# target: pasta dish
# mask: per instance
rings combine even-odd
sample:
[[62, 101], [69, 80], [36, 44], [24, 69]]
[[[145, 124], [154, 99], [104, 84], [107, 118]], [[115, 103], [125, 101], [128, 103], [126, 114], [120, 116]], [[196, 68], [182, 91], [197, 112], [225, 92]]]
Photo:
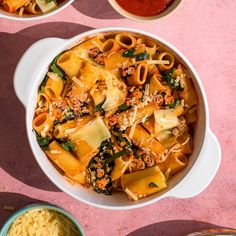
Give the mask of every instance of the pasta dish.
[[169, 50], [167, 50], [152, 39], [142, 35], [124, 32], [113, 32], [102, 34], [89, 38], [70, 49], [59, 54], [52, 62], [44, 79], [39, 87], [33, 125], [39, 145], [52, 163], [69, 182], [73, 184], [78, 183], [86, 187], [94, 189], [98, 193], [109, 195], [116, 191], [124, 191], [129, 198], [136, 201], [141, 198], [163, 190], [167, 187], [170, 179], [188, 165], [188, 161], [193, 149], [193, 141], [194, 125], [197, 120], [197, 109], [198, 99], [190, 75], [186, 69]]
[[52, 11], [58, 7], [58, 3], [59, 4], [64, 0], [0, 0], [0, 8], [10, 13], [14, 13], [19, 15], [21, 16], [24, 14], [29, 14], [33, 15], [44, 14], [49, 12]]

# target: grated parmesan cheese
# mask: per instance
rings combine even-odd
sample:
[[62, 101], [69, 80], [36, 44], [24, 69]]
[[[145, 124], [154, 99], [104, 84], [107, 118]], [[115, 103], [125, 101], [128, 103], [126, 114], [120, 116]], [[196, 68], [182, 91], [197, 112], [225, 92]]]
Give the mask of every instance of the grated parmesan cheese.
[[127, 188], [124, 190], [134, 201], [138, 201], [138, 197], [131, 191]]
[[74, 133], [77, 129], [76, 126], [75, 128], [66, 129], [65, 131], [65, 135], [66, 134]]
[[8, 231], [7, 236], [21, 236], [25, 235], [36, 236], [40, 235], [45, 236], [59, 236], [63, 235], [68, 236], [79, 236], [81, 235], [76, 226], [72, 221], [62, 214], [53, 210], [45, 209], [35, 209], [37, 210], [32, 210], [25, 213], [18, 217], [13, 223]]
[[84, 83], [81, 82], [78, 78], [74, 76], [73, 78], [72, 76], [72, 79], [75, 83], [81, 87], [84, 87], [85, 86]]
[[53, 154], [60, 154], [62, 152], [59, 150], [51, 150], [49, 151]]

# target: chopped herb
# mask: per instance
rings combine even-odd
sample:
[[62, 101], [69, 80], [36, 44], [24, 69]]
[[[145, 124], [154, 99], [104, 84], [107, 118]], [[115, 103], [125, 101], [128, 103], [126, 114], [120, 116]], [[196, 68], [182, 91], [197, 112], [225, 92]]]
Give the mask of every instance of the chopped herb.
[[134, 57], [136, 61], [140, 61], [144, 60], [149, 59], [150, 55], [148, 53], [142, 52], [144, 53], [140, 53], [133, 56]]
[[169, 107], [174, 108], [181, 103], [180, 102], [178, 99], [175, 99], [172, 103], [168, 104]]
[[164, 78], [169, 86], [172, 88], [173, 88], [179, 91], [183, 91], [184, 87], [183, 89], [181, 86], [180, 80], [178, 80], [175, 78], [173, 78], [173, 74], [175, 69], [173, 68], [167, 72], [164, 77]]
[[118, 131], [118, 140], [120, 143], [125, 142], [126, 143], [124, 147], [127, 148], [132, 148], [132, 144], [129, 142], [127, 138], [123, 137], [122, 132], [120, 131]]
[[45, 86], [43, 84], [39, 89], [39, 93], [44, 93], [45, 91]]
[[125, 111], [129, 109], [131, 107], [126, 105], [127, 104], [123, 104], [119, 106], [118, 109], [120, 111]]
[[105, 102], [101, 102], [101, 103], [95, 106], [94, 108], [94, 112], [98, 112], [102, 110], [103, 110], [102, 106], [104, 103]]
[[135, 48], [131, 48], [129, 49], [122, 54], [123, 57], [130, 57], [135, 58], [136, 61], [140, 61], [142, 60], [149, 59], [150, 55], [149, 54], [145, 52], [139, 53], [135, 55], [134, 56], [135, 50]]
[[135, 48], [131, 48], [129, 49], [122, 54], [123, 57], [133, 57], [134, 51], [135, 53]]
[[48, 146], [50, 142], [50, 138], [49, 137], [45, 137], [45, 138], [41, 136], [36, 133], [36, 135], [37, 141], [39, 145], [42, 149], [43, 150], [47, 150], [48, 148]]
[[104, 146], [105, 147], [112, 150], [113, 149], [113, 145], [111, 141], [109, 139], [104, 141], [103, 141], [100, 146], [100, 150], [103, 151]]
[[171, 83], [172, 77], [173, 77], [174, 69], [173, 68], [169, 70], [164, 76], [164, 78], [168, 85], [172, 84]]
[[55, 57], [50, 66], [51, 70], [58, 75], [64, 80], [66, 79], [65, 74], [61, 68], [57, 65], [57, 60], [61, 55], [63, 53], [59, 54], [59, 55]]
[[109, 157], [106, 161], [107, 163], [111, 163], [113, 161], [117, 158], [122, 157], [120, 156], [125, 156], [131, 153], [130, 152], [129, 150], [122, 150]]
[[159, 186], [153, 182], [151, 182], [151, 184], [150, 182], [148, 186], [152, 188], [157, 187]]
[[66, 150], [69, 151], [74, 151], [75, 149], [74, 145], [69, 141], [65, 142], [67, 143], [62, 143], [62, 147]]
[[52, 71], [58, 75], [62, 78], [64, 77], [64, 74], [63, 73], [56, 64], [53, 64], [51, 67]]
[[54, 126], [60, 123], [60, 121], [58, 120], [54, 120], [53, 122]]

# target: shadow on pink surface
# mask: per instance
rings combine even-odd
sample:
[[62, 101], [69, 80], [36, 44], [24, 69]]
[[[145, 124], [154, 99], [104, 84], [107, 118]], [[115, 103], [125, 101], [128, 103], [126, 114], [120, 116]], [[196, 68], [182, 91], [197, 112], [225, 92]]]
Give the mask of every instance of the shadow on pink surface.
[[[166, 221], [160, 222], [150, 225], [143, 227], [132, 232], [125, 236], [185, 236], [191, 233], [196, 232], [197, 232], [208, 229], [217, 229], [228, 228], [226, 227], [225, 227], [201, 221], [189, 220], [173, 220], [169, 221]], [[208, 234], [213, 236], [215, 234]], [[222, 235], [228, 235], [226, 234], [219, 234]], [[229, 234], [232, 235], [236, 235], [236, 234]]]
[[[0, 167], [13, 177], [24, 183], [34, 187], [50, 191], [60, 191], [57, 187], [53, 185], [39, 167], [34, 158], [29, 146], [26, 133], [25, 124], [25, 111], [23, 106], [18, 100], [14, 92], [13, 85], [13, 77], [15, 68], [20, 58], [27, 48], [40, 39], [48, 37], [54, 37], [69, 38], [92, 28], [90, 28], [82, 25], [70, 23], [58, 22], [56, 23], [45, 23], [30, 27], [14, 34], [0, 33], [0, 40], [1, 44], [0, 51], [0, 73], [1, 77], [0, 90], [0, 108], [1, 112], [0, 121], [0, 126], [1, 130], [0, 135]], [[8, 186], [4, 186], [6, 190]]]
[[[16, 211], [28, 205], [38, 203], [43, 203], [42, 201], [28, 197], [24, 195], [15, 193], [7, 193], [2, 192], [1, 194], [0, 192], [0, 228], [11, 215]], [[9, 207], [9, 208], [13, 207], [15, 209], [13, 210], [7, 210], [5, 209]]]
[[100, 19], [119, 19], [124, 18], [112, 8], [107, 0], [76, 0], [72, 5], [73, 7], [83, 14], [93, 18]]

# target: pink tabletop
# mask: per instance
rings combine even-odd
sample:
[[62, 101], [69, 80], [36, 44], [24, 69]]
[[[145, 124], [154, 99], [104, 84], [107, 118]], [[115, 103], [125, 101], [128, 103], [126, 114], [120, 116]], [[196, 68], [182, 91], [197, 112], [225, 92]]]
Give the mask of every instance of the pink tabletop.
[[[69, 210], [81, 223], [87, 235], [95, 236], [112, 235], [182, 235], [200, 229], [222, 227], [229, 227], [236, 228], [236, 131], [236, 73], [236, 0], [185, 0], [180, 8], [170, 16], [152, 23], [138, 23], [125, 19], [112, 10], [106, 0], [76, 0], [73, 4], [59, 14], [44, 20], [26, 23], [0, 20], [0, 79], [0, 125], [1, 129], [0, 136], [0, 226], [12, 212], [5, 211], [3, 206], [13, 206], [17, 209], [30, 203], [45, 201], [56, 204]], [[209, 103], [211, 128], [220, 140], [222, 151], [222, 162], [219, 170], [214, 180], [206, 190], [197, 196], [189, 199], [165, 199], [149, 206], [138, 209], [126, 211], [113, 211], [98, 209], [84, 204], [75, 200], [58, 189], [46, 178], [34, 159], [27, 140], [25, 126], [24, 108], [17, 99], [13, 90], [13, 73], [16, 65], [23, 52], [34, 42], [45, 37], [57, 37], [68, 38], [92, 28], [104, 27], [105, 26], [128, 26], [149, 31], [167, 40], [179, 48], [192, 63], [198, 72], [204, 84]]]

